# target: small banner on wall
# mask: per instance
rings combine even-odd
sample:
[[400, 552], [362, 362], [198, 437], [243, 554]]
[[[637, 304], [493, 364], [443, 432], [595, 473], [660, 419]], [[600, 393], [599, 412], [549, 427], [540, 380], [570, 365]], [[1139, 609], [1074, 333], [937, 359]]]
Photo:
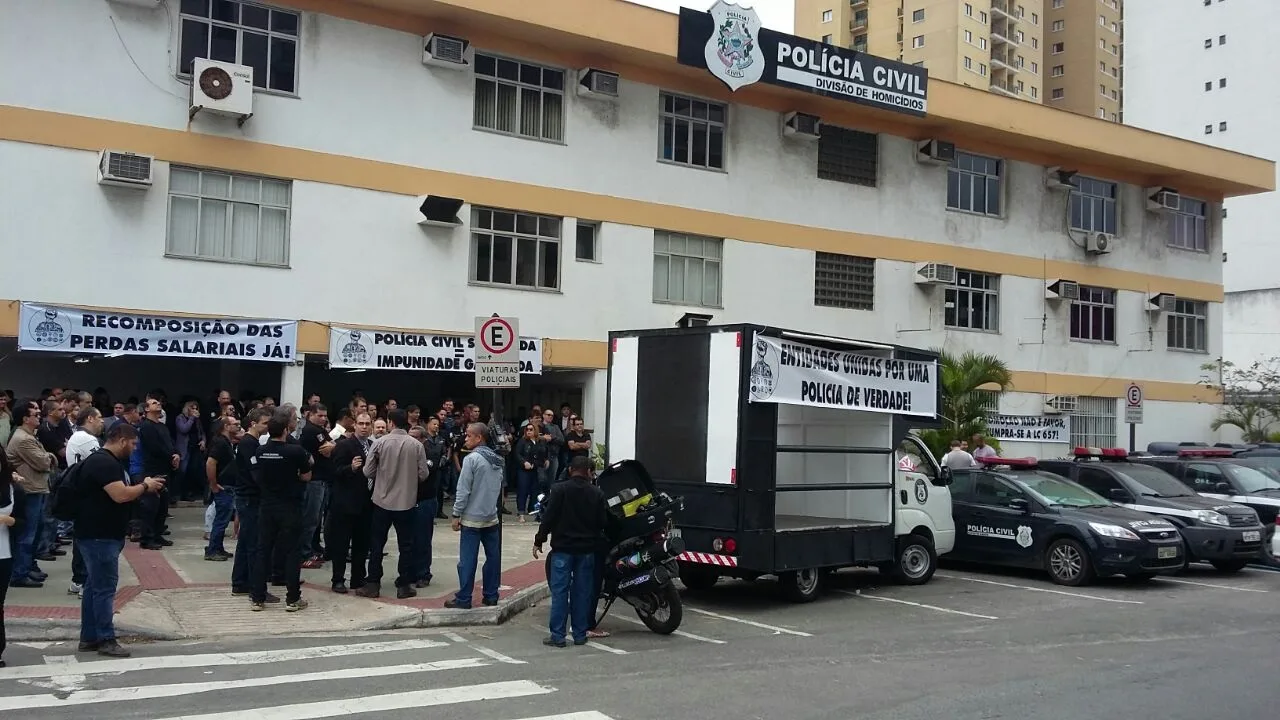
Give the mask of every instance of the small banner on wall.
[[[473, 336], [412, 333], [331, 326], [329, 360], [330, 367], [344, 369], [376, 369], [475, 372], [475, 340]], [[543, 339], [539, 338], [520, 337], [520, 373], [525, 374], [542, 374]]]
[[108, 354], [292, 362], [297, 352], [297, 321], [204, 317], [178, 317], [91, 310], [22, 302], [20, 309], [18, 350], [104, 355]]
[[861, 353], [834, 350], [757, 334], [753, 342], [753, 354], [750, 372], [750, 402], [766, 402], [920, 416], [934, 416], [937, 410], [936, 363], [893, 359]]
[[1070, 416], [993, 415], [988, 415], [987, 420], [987, 435], [992, 438], [1004, 441], [1018, 441], [1060, 443], [1067, 444], [1070, 440]]

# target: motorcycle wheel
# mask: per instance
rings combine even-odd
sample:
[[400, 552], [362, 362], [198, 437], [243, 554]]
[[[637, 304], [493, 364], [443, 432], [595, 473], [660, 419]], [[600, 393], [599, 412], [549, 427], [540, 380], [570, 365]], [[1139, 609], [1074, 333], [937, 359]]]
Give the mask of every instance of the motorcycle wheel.
[[681, 623], [682, 619], [682, 600], [674, 585], [668, 584], [646, 598], [647, 602], [657, 608], [657, 612], [650, 614], [637, 610], [637, 614], [643, 623], [654, 633], [668, 635], [676, 631]]

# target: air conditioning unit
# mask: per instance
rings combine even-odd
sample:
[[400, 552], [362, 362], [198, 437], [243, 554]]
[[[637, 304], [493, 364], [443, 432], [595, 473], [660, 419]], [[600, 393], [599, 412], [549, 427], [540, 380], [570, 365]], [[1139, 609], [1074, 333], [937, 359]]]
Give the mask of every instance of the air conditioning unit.
[[936, 263], [917, 263], [915, 267], [916, 271], [915, 280], [916, 284], [929, 286], [953, 284], [956, 280], [957, 272], [956, 266], [948, 264]]
[[1052, 395], [1045, 395], [1043, 409], [1045, 414], [1068, 414], [1076, 412], [1078, 408], [1078, 396]]
[[1070, 170], [1065, 170], [1056, 166], [1046, 168], [1046, 188], [1053, 190], [1071, 190], [1076, 188], [1075, 177], [1078, 171]]
[[425, 65], [457, 70], [465, 69], [471, 65], [465, 56], [470, 45], [466, 39], [432, 33], [424, 37], [423, 43], [424, 47], [422, 61]]
[[1146, 308], [1148, 312], [1155, 315], [1167, 313], [1175, 312], [1177, 299], [1172, 293], [1160, 293], [1149, 298]]
[[1097, 255], [1110, 253], [1114, 237], [1106, 233], [1090, 233], [1086, 239], [1086, 253], [1093, 255]]
[[145, 189], [153, 184], [152, 169], [154, 158], [148, 155], [142, 155], [120, 151], [104, 150], [100, 154], [97, 175], [97, 184], [112, 186]]
[[1154, 187], [1146, 189], [1147, 203], [1147, 209], [1151, 211], [1177, 211], [1180, 207], [1180, 202], [1181, 198], [1179, 194], [1176, 190], [1166, 187]]
[[955, 144], [951, 142], [933, 139], [921, 141], [917, 145], [917, 160], [924, 164], [947, 165], [955, 159]]
[[799, 112], [787, 112], [782, 115], [782, 136], [808, 140], [818, 140], [821, 132], [821, 121], [818, 116]]
[[1067, 300], [1074, 301], [1080, 299], [1080, 287], [1077, 282], [1068, 280], [1055, 280], [1047, 286], [1045, 297], [1049, 300]]
[[585, 68], [579, 71], [579, 80], [577, 89], [578, 95], [588, 97], [613, 99], [619, 96], [619, 74], [593, 68]]
[[155, 9], [163, 4], [163, 0], [106, 0], [111, 4], [137, 7], [147, 9]]
[[463, 224], [459, 218], [458, 213], [464, 203], [463, 199], [427, 195], [420, 204], [419, 211], [423, 217], [417, 224], [426, 227], [433, 227], [456, 228]]
[[254, 74], [253, 67], [209, 60], [204, 58], [195, 58], [193, 65], [189, 114], [192, 119], [199, 111], [236, 118], [238, 125], [242, 125], [253, 114]]

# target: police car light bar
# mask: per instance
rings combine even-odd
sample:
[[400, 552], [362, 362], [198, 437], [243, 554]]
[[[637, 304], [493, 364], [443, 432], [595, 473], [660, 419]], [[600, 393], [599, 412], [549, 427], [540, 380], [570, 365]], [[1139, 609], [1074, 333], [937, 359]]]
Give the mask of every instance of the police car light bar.
[[1015, 458], [991, 457], [981, 457], [976, 459], [980, 464], [988, 466], [1005, 466], [1013, 468], [1028, 468], [1038, 466], [1038, 461], [1035, 457]]
[[1073, 453], [1074, 457], [1127, 457], [1128, 453], [1125, 449], [1121, 448], [1075, 447]]
[[1178, 457], [1230, 457], [1235, 454], [1235, 450], [1220, 448], [1200, 448], [1196, 449], [1184, 449], [1178, 451]]

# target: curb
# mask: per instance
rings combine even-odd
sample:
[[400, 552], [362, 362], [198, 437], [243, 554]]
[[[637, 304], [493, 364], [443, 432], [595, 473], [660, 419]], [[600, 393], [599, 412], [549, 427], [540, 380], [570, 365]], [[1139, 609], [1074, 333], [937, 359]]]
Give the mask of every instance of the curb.
[[[494, 626], [502, 624], [550, 596], [549, 586], [545, 581], [517, 591], [496, 607], [483, 607], [470, 610], [457, 610], [440, 608], [420, 609], [407, 617], [389, 621], [378, 622], [351, 629], [350, 633], [400, 629], [462, 627], [469, 626]], [[79, 619], [49, 619], [11, 618], [6, 623], [7, 637], [9, 642], [23, 642], [78, 641], [80, 632]], [[138, 626], [116, 624], [117, 634], [121, 640], [138, 642], [188, 640], [215, 637], [162, 631]], [[292, 634], [331, 633], [331, 630], [299, 631]]]

